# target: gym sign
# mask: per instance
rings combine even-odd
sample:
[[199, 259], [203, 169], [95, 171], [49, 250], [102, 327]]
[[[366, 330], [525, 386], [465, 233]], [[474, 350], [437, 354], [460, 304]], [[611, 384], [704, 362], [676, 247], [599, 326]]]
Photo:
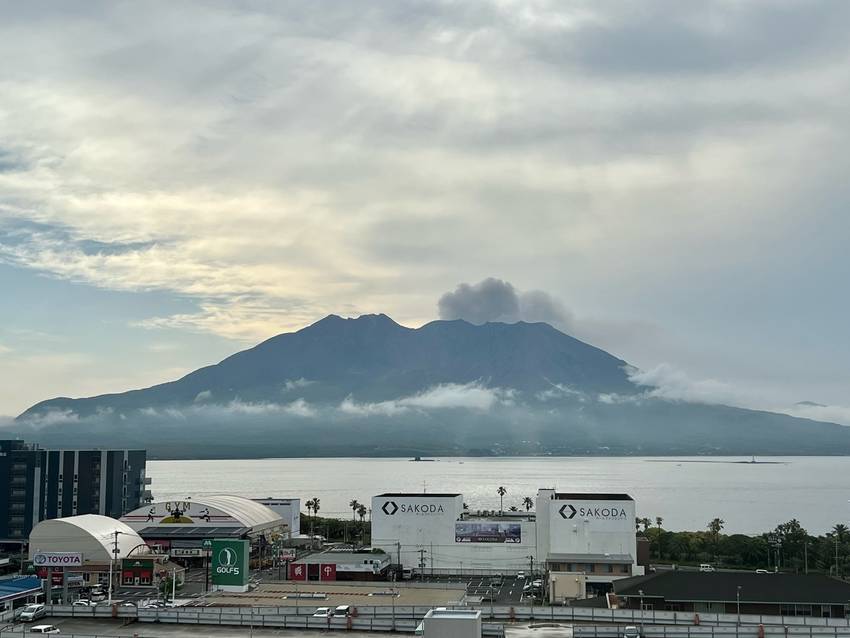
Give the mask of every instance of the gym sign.
[[213, 539], [211, 548], [212, 564], [211, 570], [212, 574], [212, 581], [214, 585], [219, 585], [240, 587], [247, 586], [249, 574], [248, 564], [249, 544], [248, 540], [225, 540]]
[[37, 567], [78, 567], [82, 566], [83, 562], [82, 554], [73, 552], [38, 552], [33, 555], [32, 563]]

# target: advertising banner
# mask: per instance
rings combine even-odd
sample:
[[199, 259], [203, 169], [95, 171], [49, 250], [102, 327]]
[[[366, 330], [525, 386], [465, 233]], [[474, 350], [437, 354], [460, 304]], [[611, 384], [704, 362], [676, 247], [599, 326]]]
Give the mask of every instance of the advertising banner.
[[306, 566], [303, 564], [290, 564], [289, 569], [289, 580], [306, 580], [307, 572]]
[[211, 550], [212, 563], [211, 570], [211, 578], [213, 585], [233, 587], [247, 587], [249, 575], [248, 561], [250, 548], [248, 540], [231, 540], [213, 539]]
[[38, 552], [33, 555], [33, 564], [37, 567], [77, 567], [82, 566], [83, 562], [82, 554], [74, 552]]
[[521, 543], [521, 524], [509, 522], [455, 522], [455, 542], [460, 543]]
[[329, 581], [336, 580], [336, 564], [321, 564], [320, 575], [321, 580], [325, 581]]

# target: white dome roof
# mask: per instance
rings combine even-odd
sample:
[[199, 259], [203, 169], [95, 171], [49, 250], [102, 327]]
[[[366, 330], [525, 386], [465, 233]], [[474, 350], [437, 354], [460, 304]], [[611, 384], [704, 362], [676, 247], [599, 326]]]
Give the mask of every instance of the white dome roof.
[[117, 538], [118, 551], [114, 558], [125, 558], [132, 551], [134, 556], [150, 552], [144, 541], [132, 528], [121, 521], [104, 516], [92, 514], [46, 520], [39, 523], [34, 527], [30, 535], [29, 552], [30, 560], [36, 552], [82, 552], [84, 561], [99, 563], [109, 562], [116, 541], [115, 532], [119, 532]]
[[211, 496], [203, 496], [191, 499], [193, 504], [219, 509], [242, 523], [245, 527], [261, 529], [273, 525], [278, 525], [282, 523], [281, 516], [270, 508], [248, 498], [232, 495], [213, 495]]

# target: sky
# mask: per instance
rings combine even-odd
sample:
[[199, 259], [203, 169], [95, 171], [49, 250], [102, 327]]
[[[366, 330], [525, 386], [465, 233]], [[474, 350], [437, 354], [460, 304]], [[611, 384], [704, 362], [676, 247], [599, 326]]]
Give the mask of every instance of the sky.
[[0, 28], [0, 400], [0, 415], [14, 416], [41, 399], [127, 390], [169, 380], [281, 332], [296, 330], [328, 314], [385, 313], [412, 327], [440, 317], [486, 321], [545, 320], [626, 360], [664, 397], [773, 409], [850, 424], [850, 340], [847, 335], [850, 219], [850, 40], [846, 36], [850, 4], [838, 1], [605, 2], [482, 1], [452, 2], [101, 2], [5, 3]]

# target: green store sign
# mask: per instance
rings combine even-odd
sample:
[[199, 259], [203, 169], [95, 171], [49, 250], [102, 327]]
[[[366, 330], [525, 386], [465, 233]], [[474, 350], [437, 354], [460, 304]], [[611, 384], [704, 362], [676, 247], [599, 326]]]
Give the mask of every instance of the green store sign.
[[213, 585], [236, 586], [244, 586], [248, 584], [249, 574], [248, 561], [250, 548], [248, 540], [225, 540], [213, 539], [211, 547], [211, 577]]

